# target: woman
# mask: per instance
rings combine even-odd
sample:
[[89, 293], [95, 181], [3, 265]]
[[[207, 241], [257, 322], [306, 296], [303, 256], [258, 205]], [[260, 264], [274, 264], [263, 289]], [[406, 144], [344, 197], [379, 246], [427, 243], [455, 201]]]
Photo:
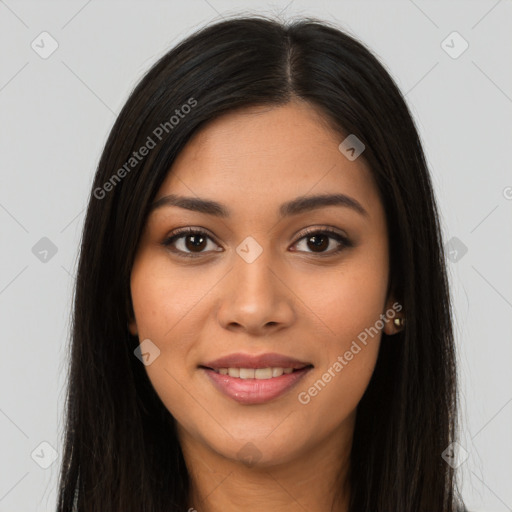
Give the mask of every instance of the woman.
[[449, 512], [463, 509], [452, 465], [444, 455], [456, 438], [456, 371], [448, 286], [437, 209], [419, 137], [402, 96], [386, 70], [361, 43], [325, 22], [307, 18], [288, 25], [260, 16], [234, 18], [203, 28], [163, 56], [135, 88], [111, 131], [96, 173], [85, 222], [76, 286], [65, 444], [58, 510], [98, 511], [271, 510]]

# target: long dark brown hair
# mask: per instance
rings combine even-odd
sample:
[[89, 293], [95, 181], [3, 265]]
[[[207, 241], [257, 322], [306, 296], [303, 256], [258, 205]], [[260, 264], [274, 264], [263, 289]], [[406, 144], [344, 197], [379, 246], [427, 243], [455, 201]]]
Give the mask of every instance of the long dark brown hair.
[[[438, 211], [420, 139], [404, 98], [387, 71], [363, 44], [328, 22], [306, 17], [286, 23], [258, 15], [234, 17], [205, 27], [177, 45], [156, 62], [132, 92], [114, 124], [99, 161], [89, 201], [81, 243], [75, 291], [66, 408], [65, 441], [60, 478], [58, 512], [163, 512], [187, 510], [189, 478], [175, 430], [175, 420], [156, 394], [139, 359], [133, 354], [139, 340], [129, 334], [127, 323], [133, 313], [130, 292], [130, 274], [140, 235], [144, 227], [149, 207], [175, 159], [190, 137], [209, 121], [226, 112], [253, 105], [282, 105], [297, 97], [321, 109], [330, 125], [341, 134], [354, 134], [367, 146], [363, 155], [375, 178], [385, 208], [390, 250], [390, 279], [397, 299], [404, 305], [406, 329], [391, 337], [383, 333], [377, 364], [368, 388], [358, 406], [350, 468], [351, 512], [453, 512], [462, 506], [453, 469], [440, 455], [457, 436], [456, 371], [450, 300]], [[133, 153], [151, 142], [155, 145], [145, 156], [133, 160]]]

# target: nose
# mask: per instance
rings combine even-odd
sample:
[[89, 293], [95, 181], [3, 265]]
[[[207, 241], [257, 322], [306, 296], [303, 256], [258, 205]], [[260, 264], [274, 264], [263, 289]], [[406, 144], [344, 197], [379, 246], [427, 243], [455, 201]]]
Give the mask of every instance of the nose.
[[263, 336], [292, 325], [295, 319], [294, 296], [293, 292], [286, 282], [287, 277], [277, 264], [272, 262], [267, 256], [270, 251], [266, 250], [256, 260], [249, 263], [237, 255], [232, 269], [223, 280], [224, 284], [219, 288], [220, 298], [220, 304], [217, 311], [218, 320], [223, 328], [234, 331], [243, 331], [254, 336]]

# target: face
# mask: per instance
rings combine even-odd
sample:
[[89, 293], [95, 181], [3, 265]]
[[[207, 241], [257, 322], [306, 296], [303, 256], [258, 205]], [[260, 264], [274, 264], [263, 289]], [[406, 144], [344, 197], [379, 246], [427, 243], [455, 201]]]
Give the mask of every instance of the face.
[[[248, 108], [219, 117], [192, 138], [175, 161], [157, 195], [142, 236], [131, 275], [131, 288], [134, 317], [129, 325], [131, 332], [151, 347], [151, 362], [144, 367], [160, 399], [176, 419], [181, 445], [196, 446], [233, 461], [249, 456], [262, 466], [290, 462], [353, 428], [356, 409], [375, 368], [382, 329], [389, 334], [394, 333], [390, 313], [394, 299], [387, 295], [389, 278], [388, 241], [385, 213], [370, 171], [361, 157], [351, 161], [337, 148], [345, 137], [334, 132], [316, 110], [308, 103], [292, 102], [284, 106]], [[270, 353], [279, 354], [285, 361], [228, 362], [217, 365], [232, 368], [226, 376], [203, 367], [212, 361], [230, 355], [258, 356]], [[218, 202], [221, 207], [196, 209], [191, 201], [180, 206], [167, 198], [171, 195]], [[239, 372], [247, 378], [236, 377], [236, 368], [295, 367], [309, 365], [304, 369], [284, 370], [281, 376], [267, 379], [269, 370]], [[299, 203], [283, 208], [295, 199], [337, 194], [346, 200], [323, 203]]]

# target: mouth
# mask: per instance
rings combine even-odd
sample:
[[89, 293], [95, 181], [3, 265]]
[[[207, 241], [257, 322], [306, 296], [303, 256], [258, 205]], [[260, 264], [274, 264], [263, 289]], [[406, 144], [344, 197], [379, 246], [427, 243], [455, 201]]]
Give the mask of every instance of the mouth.
[[[239, 353], [233, 353], [211, 361], [202, 362], [201, 367], [226, 374], [239, 377], [241, 375], [235, 375], [236, 370], [242, 370], [242, 378], [255, 378], [250, 374], [250, 370], [258, 370], [258, 375], [267, 375], [262, 370], [275, 369], [278, 374], [280, 369], [283, 369], [284, 374], [294, 370], [299, 370], [312, 365], [309, 361], [302, 361], [282, 354], [274, 353], [253, 354]], [[269, 378], [273, 375], [268, 376], [262, 378]]]
[[203, 366], [198, 367], [206, 374], [209, 383], [213, 384], [213, 388], [223, 396], [243, 405], [259, 405], [274, 401], [281, 397], [285, 397], [313, 368], [312, 363], [299, 368], [283, 367], [249, 368], [230, 367], [226, 368], [214, 368]]
[[303, 370], [313, 368], [313, 364], [305, 365], [307, 364], [296, 367], [275, 367], [255, 368], [233, 367], [226, 367], [216, 368], [204, 366], [200, 366], [200, 368], [213, 371], [217, 374], [245, 380], [253, 379], [256, 380], [266, 380], [278, 378], [282, 376], [303, 371]]

